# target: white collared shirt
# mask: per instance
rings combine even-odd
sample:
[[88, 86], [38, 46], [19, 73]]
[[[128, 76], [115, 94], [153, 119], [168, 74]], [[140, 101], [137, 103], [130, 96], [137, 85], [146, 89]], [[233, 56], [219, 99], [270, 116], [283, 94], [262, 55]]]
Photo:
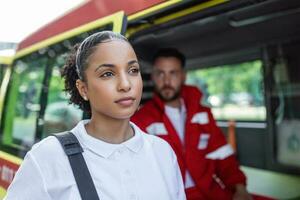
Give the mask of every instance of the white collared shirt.
[[[177, 132], [182, 144], [184, 144], [185, 132], [186, 113], [186, 108], [183, 100], [181, 98], [181, 107], [180, 109], [165, 105], [165, 114], [167, 115], [176, 131]], [[194, 187], [195, 185], [194, 181], [191, 176], [188, 170], [186, 170], [185, 175], [185, 188], [187, 188]]]
[[[186, 200], [183, 184], [176, 157], [170, 146], [163, 140], [157, 137], [143, 133], [138, 127], [131, 123], [131, 126], [134, 128], [135, 134], [132, 138], [120, 144], [113, 144], [107, 143], [88, 135], [83, 125], [89, 121], [85, 120], [80, 122], [72, 131], [78, 139], [84, 150], [83, 155], [92, 177], [98, 194], [101, 200], [171, 200]], [[32, 150], [28, 152], [9, 189], [5, 200], [81, 200], [80, 195], [67, 157], [57, 139], [54, 136], [50, 136], [33, 146]]]
[[173, 107], [165, 105], [165, 112], [175, 129], [183, 145], [184, 143], [185, 128], [186, 116], [186, 108], [184, 103], [182, 99], [181, 100], [181, 105], [180, 109], [178, 108]]

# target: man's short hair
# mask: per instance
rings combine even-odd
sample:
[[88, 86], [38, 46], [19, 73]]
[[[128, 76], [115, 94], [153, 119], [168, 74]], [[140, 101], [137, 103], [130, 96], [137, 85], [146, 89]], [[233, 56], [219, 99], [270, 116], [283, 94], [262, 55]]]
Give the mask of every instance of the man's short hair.
[[159, 49], [155, 55], [154, 54], [152, 61], [152, 63], [153, 65], [156, 60], [157, 59], [161, 57], [174, 57], [178, 59], [181, 63], [182, 68], [186, 67], [185, 66], [186, 59], [183, 53], [182, 53], [176, 49], [174, 48], [163, 48]]

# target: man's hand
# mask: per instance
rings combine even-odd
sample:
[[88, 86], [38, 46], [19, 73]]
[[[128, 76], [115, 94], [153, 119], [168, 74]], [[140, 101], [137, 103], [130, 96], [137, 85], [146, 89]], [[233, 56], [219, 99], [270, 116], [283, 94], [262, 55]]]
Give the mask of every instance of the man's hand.
[[235, 191], [233, 196], [233, 200], [253, 200], [253, 199], [249, 193], [247, 191], [245, 186], [241, 184], [237, 184], [235, 187]]

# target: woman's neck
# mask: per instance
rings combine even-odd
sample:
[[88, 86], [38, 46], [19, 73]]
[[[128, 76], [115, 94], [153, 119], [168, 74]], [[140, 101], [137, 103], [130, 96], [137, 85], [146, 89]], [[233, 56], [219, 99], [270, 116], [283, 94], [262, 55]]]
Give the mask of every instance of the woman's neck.
[[130, 127], [129, 119], [119, 120], [121, 119], [114, 119], [109, 117], [92, 115], [90, 122], [85, 125], [88, 134], [96, 138], [106, 142], [109, 143], [115, 144], [119, 144], [131, 138], [134, 134], [134, 132], [131, 126]]

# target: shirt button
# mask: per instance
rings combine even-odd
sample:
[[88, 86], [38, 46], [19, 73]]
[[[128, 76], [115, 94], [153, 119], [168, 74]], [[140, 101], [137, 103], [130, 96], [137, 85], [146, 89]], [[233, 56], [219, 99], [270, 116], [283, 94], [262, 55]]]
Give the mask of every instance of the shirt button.
[[118, 153], [121, 154], [125, 151], [122, 149], [118, 149]]

